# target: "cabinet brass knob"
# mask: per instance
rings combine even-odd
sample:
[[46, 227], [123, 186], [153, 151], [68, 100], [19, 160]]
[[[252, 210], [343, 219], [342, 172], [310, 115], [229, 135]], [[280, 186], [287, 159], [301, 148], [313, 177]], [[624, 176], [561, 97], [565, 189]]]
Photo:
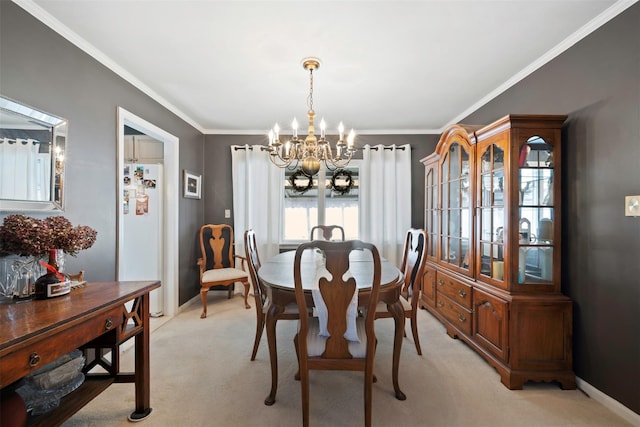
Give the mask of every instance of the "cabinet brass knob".
[[445, 302], [439, 301], [438, 300], [438, 304], [440, 307], [444, 307], [445, 304], [443, 303]]
[[466, 321], [466, 317], [463, 313], [459, 313], [458, 316], [458, 317], [461, 322], [465, 322]]
[[113, 324], [112, 319], [110, 318], [108, 318], [105, 323], [105, 328], [106, 330], [110, 330], [112, 328]]
[[462, 289], [460, 289], [459, 292], [459, 296], [463, 298], [466, 297], [467, 293], [466, 290]]
[[438, 282], [440, 286], [443, 286], [445, 283], [446, 282], [442, 279], [438, 279], [440, 280]]
[[30, 354], [29, 359], [29, 365], [32, 367], [34, 367], [39, 364], [39, 363], [41, 359], [38, 353], [34, 352]]

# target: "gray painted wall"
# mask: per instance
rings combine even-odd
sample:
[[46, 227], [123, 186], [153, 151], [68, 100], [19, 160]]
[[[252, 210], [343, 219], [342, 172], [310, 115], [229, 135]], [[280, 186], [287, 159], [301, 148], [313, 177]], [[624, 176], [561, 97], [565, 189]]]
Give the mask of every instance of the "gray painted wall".
[[[637, 4], [463, 121], [470, 124], [487, 124], [508, 113], [570, 114], [564, 129], [564, 254], [563, 291], [574, 300], [574, 364], [577, 375], [639, 414], [640, 396], [636, 391], [640, 380], [640, 333], [636, 320], [640, 307], [640, 219], [622, 217], [624, 195], [640, 193], [640, 4]], [[97, 245], [69, 261], [69, 269], [86, 268], [91, 280], [111, 280], [115, 277], [116, 191], [116, 106], [121, 106], [180, 138], [180, 167], [203, 174], [203, 200], [180, 199], [180, 304], [197, 295], [197, 229], [204, 222], [225, 222], [223, 209], [232, 207], [229, 144], [260, 143], [263, 136], [204, 136], [57, 35], [11, 2], [0, 1], [0, 93], [70, 119], [67, 217], [74, 223], [92, 225], [99, 233]], [[412, 176], [412, 225], [423, 226], [423, 171], [418, 161], [432, 152], [438, 139], [436, 135], [414, 136], [360, 136], [358, 144], [411, 143], [414, 166]]]
[[[81, 252], [76, 258], [68, 257], [67, 266], [68, 271], [84, 269], [90, 281], [110, 281], [116, 278], [116, 200], [117, 106], [122, 107], [179, 138], [180, 169], [188, 169], [198, 173], [203, 171], [202, 155], [204, 139], [202, 134], [76, 47], [12, 2], [0, 1], [0, 94], [70, 120], [67, 154], [65, 216], [74, 224], [89, 225], [98, 231], [97, 241], [91, 249]], [[197, 292], [198, 275], [195, 262], [199, 250], [196, 245], [197, 231], [203, 216], [204, 201], [180, 198], [179, 255], [180, 259], [179, 278], [180, 283], [179, 302], [183, 303]]]

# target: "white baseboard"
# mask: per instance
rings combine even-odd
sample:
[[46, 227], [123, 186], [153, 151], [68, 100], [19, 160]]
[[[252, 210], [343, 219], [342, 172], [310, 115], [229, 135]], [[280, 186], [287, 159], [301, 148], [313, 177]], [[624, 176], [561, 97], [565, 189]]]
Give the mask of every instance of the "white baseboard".
[[178, 307], [177, 313], [181, 313], [183, 311], [191, 305], [200, 302], [201, 305], [201, 298], [199, 294], [199, 293], [186, 302]]
[[632, 425], [640, 427], [640, 415], [632, 411], [614, 399], [594, 387], [585, 381], [578, 377], [576, 377], [576, 382], [577, 388], [583, 391], [588, 396], [601, 404], [616, 414], [632, 424]]

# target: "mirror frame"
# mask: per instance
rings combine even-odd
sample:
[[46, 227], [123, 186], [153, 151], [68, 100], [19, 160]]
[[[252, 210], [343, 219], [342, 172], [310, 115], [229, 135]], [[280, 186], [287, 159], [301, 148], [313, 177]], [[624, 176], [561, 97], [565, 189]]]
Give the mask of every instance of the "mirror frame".
[[[64, 211], [64, 180], [66, 165], [62, 161], [62, 167], [57, 167], [56, 163], [57, 159], [55, 153], [57, 147], [62, 147], [63, 152], [67, 150], [68, 126], [68, 120], [42, 111], [0, 94], [0, 109], [15, 114], [23, 116], [27, 119], [36, 121], [44, 126], [49, 126], [52, 132], [51, 161], [50, 192], [50, 200], [46, 201], [21, 200], [17, 199], [0, 199], [0, 212], [5, 211]], [[57, 193], [55, 186], [57, 177], [62, 182], [63, 186], [59, 194]]]

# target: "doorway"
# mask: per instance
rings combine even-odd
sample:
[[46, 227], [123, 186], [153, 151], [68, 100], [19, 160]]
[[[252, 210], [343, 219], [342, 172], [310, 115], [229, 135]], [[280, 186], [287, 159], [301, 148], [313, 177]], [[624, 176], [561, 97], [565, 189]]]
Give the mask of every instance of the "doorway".
[[178, 147], [179, 139], [145, 120], [118, 106], [117, 114], [118, 120], [118, 151], [117, 160], [118, 166], [117, 199], [118, 203], [117, 228], [117, 268], [116, 277], [120, 280], [126, 280], [124, 264], [125, 260], [126, 246], [133, 243], [127, 240], [124, 231], [125, 193], [124, 189], [125, 169], [125, 126], [143, 134], [147, 135], [163, 144], [164, 183], [162, 191], [162, 201], [163, 219], [161, 224], [163, 247], [161, 256], [162, 278], [162, 312], [168, 316], [176, 315], [178, 307], [178, 235], [179, 155]]

